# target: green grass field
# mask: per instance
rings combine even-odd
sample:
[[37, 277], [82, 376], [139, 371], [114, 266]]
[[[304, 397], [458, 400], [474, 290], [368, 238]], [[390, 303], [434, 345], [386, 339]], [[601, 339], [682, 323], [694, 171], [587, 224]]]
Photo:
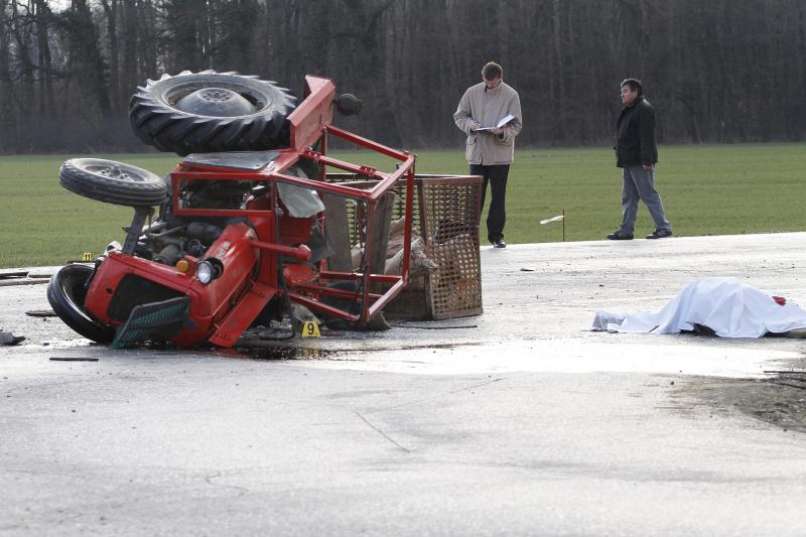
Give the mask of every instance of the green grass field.
[[[801, 205], [806, 196], [806, 144], [760, 144], [756, 145], [662, 146], [656, 182], [676, 235], [687, 236], [806, 230], [806, 218]], [[83, 199], [59, 187], [58, 168], [67, 155], [0, 157], [0, 180], [4, 190], [0, 203], [0, 267], [55, 265], [78, 257], [83, 251], [98, 252], [112, 239], [123, 240], [122, 228], [130, 222], [132, 210]], [[573, 148], [565, 149], [519, 149], [509, 178], [506, 240], [511, 243], [561, 241], [561, 224], [538, 225], [539, 220], [566, 211], [566, 241], [601, 239], [616, 228], [620, 220], [621, 174], [615, 166], [612, 150], [598, 148]], [[421, 173], [467, 173], [461, 150], [450, 151], [418, 151], [417, 171]], [[143, 167], [162, 175], [168, 172], [178, 160], [177, 156], [160, 154], [103, 155]], [[348, 159], [390, 170], [389, 160], [351, 153]], [[644, 234], [654, 228], [645, 208], [641, 206], [636, 234]], [[482, 221], [482, 238], [487, 237]]]

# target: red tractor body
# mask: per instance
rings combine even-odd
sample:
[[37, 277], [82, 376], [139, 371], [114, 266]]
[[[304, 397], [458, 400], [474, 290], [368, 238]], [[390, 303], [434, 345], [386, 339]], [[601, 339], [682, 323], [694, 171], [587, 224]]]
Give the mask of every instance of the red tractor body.
[[[184, 251], [175, 259], [149, 259], [137, 255], [131, 228], [125, 246], [100, 258], [86, 284], [81, 309], [101, 328], [116, 331], [115, 341], [120, 340], [121, 328], [132, 322], [139, 307], [181, 299], [186, 306], [186, 318], [162, 338], [178, 346], [187, 347], [207, 343], [230, 348], [270, 305], [296, 302], [321, 315], [361, 326], [377, 313], [406, 286], [409, 270], [415, 157], [339, 129], [332, 125], [336, 86], [329, 80], [310, 76], [306, 78], [307, 96], [288, 117], [289, 146], [263, 152], [194, 154], [184, 159], [170, 175], [170, 202], [164, 209], [185, 225], [195, 222], [218, 222], [221, 232], [194, 256]], [[312, 248], [308, 245], [315, 227], [326, 231], [328, 225], [323, 210], [309, 217], [295, 217], [278, 193], [281, 183], [353, 200], [363, 218], [359, 226], [364, 239], [376, 232], [371, 227], [378, 225], [374, 214], [381, 199], [395, 188], [404, 194], [404, 253], [401, 274], [371, 273], [367, 262], [374, 244], [366, 239], [360, 265], [352, 270], [330, 270], [326, 257], [311, 262]], [[371, 167], [335, 159], [327, 155], [328, 138], [335, 136], [363, 149], [383, 154], [397, 163], [393, 172], [383, 172]], [[188, 192], [209, 181], [250, 186], [249, 195], [234, 206], [221, 205], [202, 207], [188, 201]], [[326, 168], [337, 168], [361, 180], [361, 185], [331, 181]], [[318, 172], [318, 177], [296, 172], [303, 165]], [[145, 328], [140, 336], [129, 334], [135, 341], [154, 336]], [[206, 277], [212, 268], [211, 278], [201, 277], [200, 268], [203, 263]]]

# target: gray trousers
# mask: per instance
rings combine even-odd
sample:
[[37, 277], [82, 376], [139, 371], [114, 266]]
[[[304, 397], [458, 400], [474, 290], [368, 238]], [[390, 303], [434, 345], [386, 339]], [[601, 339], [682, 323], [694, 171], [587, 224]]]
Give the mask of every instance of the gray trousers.
[[667, 230], [671, 231], [672, 227], [670, 222], [666, 218], [660, 196], [655, 189], [654, 169], [648, 171], [642, 168], [642, 165], [625, 167], [623, 171], [623, 181], [622, 200], [623, 220], [619, 231], [624, 234], [633, 234], [635, 222], [638, 210], [638, 203], [641, 199], [647, 207], [654, 221], [657, 230]]

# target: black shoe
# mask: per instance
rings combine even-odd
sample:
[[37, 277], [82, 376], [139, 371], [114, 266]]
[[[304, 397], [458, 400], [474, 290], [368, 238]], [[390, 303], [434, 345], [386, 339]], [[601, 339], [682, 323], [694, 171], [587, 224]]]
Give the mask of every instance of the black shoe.
[[668, 229], [657, 229], [651, 234], [646, 236], [646, 239], [657, 239], [671, 237], [672, 235], [672, 231]]
[[502, 249], [507, 247], [506, 242], [502, 239], [495, 239], [497, 240], [492, 240], [490, 241], [494, 248], [497, 248]]
[[608, 235], [607, 238], [609, 240], [631, 240], [634, 238], [633, 234], [626, 234], [619, 231], [617, 231], [613, 233]]

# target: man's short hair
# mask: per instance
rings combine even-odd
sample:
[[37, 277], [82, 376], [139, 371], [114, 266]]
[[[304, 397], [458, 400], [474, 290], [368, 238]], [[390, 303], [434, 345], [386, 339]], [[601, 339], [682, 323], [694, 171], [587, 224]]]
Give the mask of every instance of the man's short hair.
[[498, 63], [490, 61], [485, 64], [482, 69], [482, 75], [485, 80], [493, 80], [503, 76], [503, 68]]
[[626, 78], [621, 82], [620, 87], [628, 86], [632, 92], [637, 92], [639, 96], [642, 94], [642, 84], [640, 80], [635, 78]]

